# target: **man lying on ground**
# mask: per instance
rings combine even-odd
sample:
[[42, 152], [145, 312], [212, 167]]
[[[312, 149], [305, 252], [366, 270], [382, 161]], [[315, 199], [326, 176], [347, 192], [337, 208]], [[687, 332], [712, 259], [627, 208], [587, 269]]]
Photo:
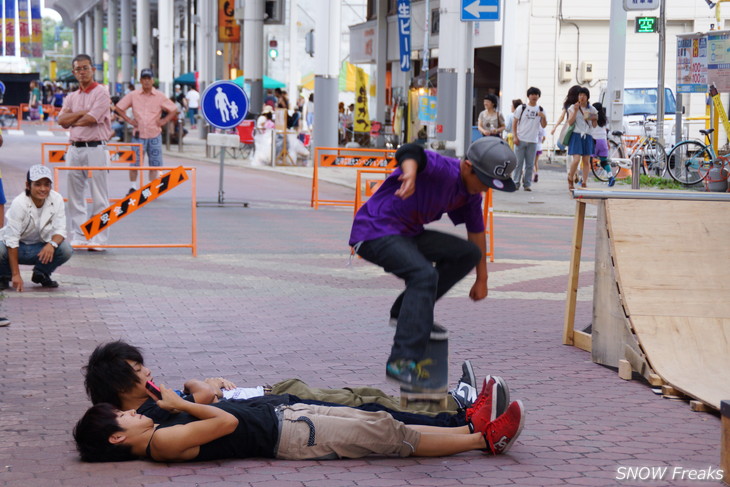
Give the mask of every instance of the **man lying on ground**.
[[161, 398], [156, 405], [170, 412], [180, 412], [169, 421], [157, 425], [152, 419], [131, 410], [121, 411], [106, 403], [100, 403], [89, 409], [74, 429], [74, 437], [83, 461], [119, 461], [141, 458], [163, 462], [201, 461], [231, 458], [263, 457], [296, 460], [318, 460], [342, 458], [357, 458], [372, 454], [406, 456], [444, 456], [479, 449], [495, 455], [504, 453], [510, 448], [521, 432], [524, 422], [524, 409], [521, 401], [512, 402], [504, 413], [493, 421], [486, 421], [493, 408], [485, 403], [473, 416], [474, 433], [468, 426], [452, 428], [404, 425], [385, 412], [366, 412], [347, 407], [329, 407], [300, 404], [277, 406], [270, 404], [252, 404], [248, 401], [221, 401], [213, 405], [198, 404], [184, 400], [172, 390], [161, 385]]
[[[509, 402], [509, 390], [505, 381], [498, 376], [488, 377], [484, 380], [481, 394], [463, 392], [469, 389], [467, 382], [476, 383], [472, 366], [467, 360], [464, 367], [465, 373], [453, 397], [457, 398], [454, 409], [432, 413], [415, 408], [431, 408], [428, 404], [416, 403], [413, 409], [400, 408], [399, 400], [375, 388], [317, 389], [311, 388], [298, 379], [291, 379], [275, 384], [266, 396], [249, 399], [251, 401], [282, 405], [301, 403], [330, 406], [351, 406], [368, 411], [385, 411], [390, 413], [394, 418], [407, 424], [414, 424], [449, 427], [468, 425], [473, 414], [482, 404], [487, 393], [495, 398], [492, 420], [504, 412]], [[134, 409], [158, 422], [168, 421], [170, 414], [157, 406], [154, 395], [147, 390], [145, 384], [153, 379], [152, 373], [144, 364], [144, 359], [139, 349], [122, 341], [114, 341], [97, 346], [84, 369], [86, 391], [93, 404], [106, 402], [122, 410]], [[203, 380], [190, 380], [185, 382], [182, 395], [196, 403], [209, 404], [226, 398], [224, 389], [231, 389], [236, 385], [222, 377]]]

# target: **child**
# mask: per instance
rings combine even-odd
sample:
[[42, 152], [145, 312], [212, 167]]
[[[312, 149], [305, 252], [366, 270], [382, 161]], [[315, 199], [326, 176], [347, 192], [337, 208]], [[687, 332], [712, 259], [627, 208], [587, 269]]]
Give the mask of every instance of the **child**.
[[597, 111], [597, 125], [593, 129], [591, 133], [595, 143], [593, 156], [599, 158], [601, 165], [608, 176], [609, 174], [608, 186], [611, 187], [615, 185], [615, 178], [612, 173], [608, 158], [607, 129], [606, 130], [607, 119], [605, 109], [600, 102], [597, 102], [592, 105]]

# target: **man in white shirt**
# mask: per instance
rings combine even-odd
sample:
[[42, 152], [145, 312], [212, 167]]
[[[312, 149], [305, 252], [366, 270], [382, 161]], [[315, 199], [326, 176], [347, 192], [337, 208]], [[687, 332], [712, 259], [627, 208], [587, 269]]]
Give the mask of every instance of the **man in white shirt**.
[[196, 117], [198, 112], [200, 100], [200, 94], [194, 87], [189, 89], [185, 96], [187, 103], [187, 114], [190, 120], [191, 128], [196, 128]]
[[[512, 129], [514, 140], [514, 150], [517, 157], [517, 164], [512, 177], [518, 189], [521, 183], [524, 183], [524, 191], [531, 191], [532, 176], [537, 147], [539, 128], [547, 125], [546, 116], [542, 107], [536, 104], [542, 94], [537, 87], [530, 87], [527, 91], [528, 103], [517, 108], [514, 114]], [[524, 181], [522, 177], [524, 169]]]
[[58, 288], [58, 283], [51, 279], [51, 274], [61, 265], [68, 261], [74, 251], [66, 240], [66, 222], [64, 201], [60, 194], [52, 190], [53, 176], [49, 168], [42, 165], [33, 165], [27, 173], [26, 190], [14, 199], [6, 215], [6, 222], [0, 233], [0, 288], [7, 289], [12, 278], [12, 286], [19, 292], [23, 291], [24, 283], [19, 270], [19, 264], [33, 265], [32, 282], [48, 288]]

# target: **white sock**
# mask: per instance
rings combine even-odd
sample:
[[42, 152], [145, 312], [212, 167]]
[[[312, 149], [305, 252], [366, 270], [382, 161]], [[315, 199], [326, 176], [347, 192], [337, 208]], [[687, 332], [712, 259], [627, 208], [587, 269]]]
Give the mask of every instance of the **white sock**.
[[131, 187], [136, 190], [137, 188], [138, 190], [138, 181], [136, 180], [132, 182], [131, 183]]

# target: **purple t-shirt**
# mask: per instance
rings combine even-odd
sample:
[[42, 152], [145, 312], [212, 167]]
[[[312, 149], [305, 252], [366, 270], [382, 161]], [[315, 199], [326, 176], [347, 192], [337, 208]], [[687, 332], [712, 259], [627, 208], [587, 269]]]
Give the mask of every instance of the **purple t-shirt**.
[[414, 194], [404, 200], [393, 194], [402, 185], [398, 178], [402, 173], [399, 167], [390, 175], [377, 191], [358, 211], [353, 222], [349, 243], [352, 247], [359, 242], [390, 235], [416, 236], [424, 231], [424, 224], [439, 220], [445, 212], [456, 226], [464, 222], [469, 233], [482, 233], [484, 229], [481, 194], [472, 195], [468, 193], [460, 175], [460, 163], [459, 159], [445, 157], [435, 152], [425, 150], [426, 162], [422, 170], [417, 174]]

